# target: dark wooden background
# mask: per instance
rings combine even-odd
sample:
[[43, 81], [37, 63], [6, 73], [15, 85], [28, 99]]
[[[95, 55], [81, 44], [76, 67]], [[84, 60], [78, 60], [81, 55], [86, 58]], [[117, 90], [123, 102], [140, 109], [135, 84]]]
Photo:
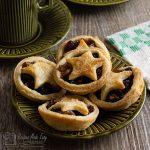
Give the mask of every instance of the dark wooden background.
[[[11, 100], [11, 94], [12, 82], [11, 77], [15, 66], [18, 61], [10, 60], [1, 60], [0, 63], [0, 150], [11, 149], [9, 150], [23, 149], [32, 150], [36, 149], [63, 150], [75, 150], [79, 149], [88, 150], [149, 150], [150, 148], [150, 95], [148, 91], [146, 101], [143, 108], [141, 112], [135, 120], [126, 127], [119, 131], [110, 135], [86, 141], [65, 141], [61, 139], [48, 138], [44, 144], [40, 147], [35, 147], [31, 145], [23, 145], [18, 143], [14, 146], [10, 146], [5, 143], [2, 139], [8, 135], [16, 136], [24, 139], [28, 136], [35, 135], [41, 136], [36, 131], [26, 125], [18, 116], [12, 105]], [[72, 28], [68, 35], [65, 39], [68, 39], [77, 35], [85, 34], [86, 35], [97, 35], [103, 39], [108, 35], [134, 25], [141, 23], [150, 19], [150, 0], [130, 0], [129, 2], [122, 4], [114, 6], [106, 7], [92, 7], [82, 6], [71, 4], [67, 4], [72, 13], [73, 17], [73, 21]], [[58, 49], [55, 46], [54, 49]]]

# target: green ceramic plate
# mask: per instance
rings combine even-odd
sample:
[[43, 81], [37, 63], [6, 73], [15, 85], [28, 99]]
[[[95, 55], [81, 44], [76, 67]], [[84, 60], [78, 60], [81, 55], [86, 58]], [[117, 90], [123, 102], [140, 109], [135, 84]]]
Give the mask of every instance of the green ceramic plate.
[[40, 53], [50, 48], [55, 45], [59, 42], [65, 37], [68, 32], [70, 28], [71, 22], [71, 16], [70, 12], [63, 2], [62, 2], [59, 0], [55, 0], [52, 8], [46, 9], [39, 12], [39, 30], [35, 38], [29, 42], [23, 45], [17, 46], [6, 46], [0, 45], [0, 58], [4, 58], [8, 59], [13, 58], [17, 58], [24, 57], [37, 54], [38, 53]]
[[98, 6], [105, 6], [114, 5], [122, 3], [129, 1], [130, 0], [67, 0], [74, 3], [85, 5]]
[[[28, 100], [18, 93], [14, 85], [12, 92], [12, 101], [14, 106], [20, 116], [27, 124], [41, 132], [42, 132], [49, 136], [53, 136], [58, 137], [72, 139], [88, 139], [101, 136], [106, 135], [119, 130], [120, 129], [124, 127], [132, 121], [138, 114], [143, 106], [146, 94], [146, 90], [144, 90], [142, 95], [139, 100], [127, 109], [119, 112], [110, 112], [112, 113], [104, 112], [100, 111], [101, 116], [97, 118], [96, 122], [88, 128], [86, 130], [79, 132], [62, 132], [55, 130], [44, 123], [39, 114], [37, 109], [39, 104], [32, 102]], [[116, 68], [125, 66], [130, 65], [129, 63], [119, 56], [113, 53], [111, 53], [111, 59], [113, 64], [113, 68]]]

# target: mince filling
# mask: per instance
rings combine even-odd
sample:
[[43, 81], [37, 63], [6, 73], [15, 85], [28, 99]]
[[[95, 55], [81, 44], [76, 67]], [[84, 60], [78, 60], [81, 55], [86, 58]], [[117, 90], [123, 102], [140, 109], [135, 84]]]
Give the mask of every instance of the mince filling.
[[[68, 42], [65, 47], [64, 49], [64, 53], [66, 53], [77, 48], [80, 42], [79, 40], [71, 41], [72, 40], [68, 41]], [[86, 43], [89, 47], [96, 47], [96, 45], [94, 41], [90, 39], [86, 40], [84, 39]]]
[[49, 83], [45, 83], [38, 88], [39, 89], [34, 89], [34, 79], [31, 75], [25, 74], [21, 74], [21, 79], [24, 84], [24, 85], [33, 90], [34, 90], [43, 95], [45, 95], [58, 92], [60, 91], [60, 87], [50, 85]]
[[58, 108], [54, 109], [53, 109], [50, 111], [56, 112], [62, 114], [64, 114], [76, 116], [82, 116], [84, 115], [79, 112], [75, 110], [64, 111], [60, 111], [62, 110]]
[[92, 53], [93, 57], [95, 58], [99, 58], [99, 54], [97, 53]]
[[[75, 110], [63, 111], [62, 112], [60, 108], [57, 108], [53, 109], [55, 108], [51, 109], [51, 111], [56, 112], [62, 114], [64, 114], [76, 116], [85, 116], [79, 112]], [[91, 105], [88, 106], [89, 113], [95, 112], [94, 111], [94, 107]]]
[[56, 103], [54, 100], [50, 100], [52, 101], [48, 101], [46, 107], [47, 109], [51, 109], [49, 108]]
[[[77, 84], [78, 85], [83, 84], [87, 84], [93, 82], [93, 80], [87, 77], [83, 76], [81, 76], [73, 80], [69, 80], [69, 76], [71, 73], [73, 69], [71, 65], [68, 63], [65, 64], [60, 66], [59, 67], [58, 69], [61, 73], [61, 78], [70, 83], [71, 84]], [[98, 67], [96, 71], [97, 75], [97, 79], [101, 79], [100, 78], [102, 75], [102, 67], [99, 67], [99, 69]]]
[[68, 64], [70, 63], [66, 63], [63, 65], [59, 66], [58, 70], [61, 72], [61, 78], [65, 79], [63, 80], [68, 80], [69, 78], [69, 76], [72, 71], [73, 70], [72, 65]]
[[96, 71], [97, 75], [97, 79], [100, 79], [102, 75], [102, 67], [99, 67], [99, 69], [98, 67]]
[[71, 50], [76, 49], [79, 44], [80, 41], [78, 40], [72, 41], [70, 40], [66, 45], [64, 51], [64, 53], [66, 53]]
[[128, 67], [124, 70], [127, 71], [132, 71], [132, 68], [130, 67]]
[[34, 61], [32, 62], [25, 62], [22, 64], [22, 68], [28, 67], [30, 65], [36, 63]]
[[95, 112], [94, 111], [94, 107], [91, 105], [88, 106], [89, 113]]
[[121, 90], [114, 90], [110, 91], [106, 98], [106, 101], [109, 102], [116, 102], [123, 98], [126, 93], [131, 89], [133, 82], [133, 78], [134, 78], [132, 74], [130, 77], [124, 80], [123, 79], [124, 86], [125, 84], [125, 89]]
[[97, 99], [101, 99], [101, 90], [99, 90], [95, 92], [95, 96], [96, 94]]

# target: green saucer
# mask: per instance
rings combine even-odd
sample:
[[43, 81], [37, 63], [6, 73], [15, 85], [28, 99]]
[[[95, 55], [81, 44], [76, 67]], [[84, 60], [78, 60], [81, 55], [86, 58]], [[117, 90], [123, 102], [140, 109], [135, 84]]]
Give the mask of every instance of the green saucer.
[[[54, 129], [50, 127], [46, 124], [44, 122], [41, 118], [38, 112], [38, 104], [34, 102], [28, 100], [18, 93], [15, 87], [16, 86], [13, 86], [12, 93], [12, 101], [15, 108], [18, 113], [23, 120], [29, 125], [40, 132], [44, 133], [49, 136], [53, 136], [62, 138], [75, 139], [88, 139], [101, 136], [106, 135], [119, 130], [120, 129], [124, 127], [132, 121], [139, 113], [144, 103], [146, 94], [145, 88], [139, 100], [127, 109], [119, 112], [104, 112], [100, 111], [101, 116], [98, 117], [95, 123], [85, 130], [84, 131], [76, 132], [61, 132]], [[131, 64], [129, 64], [129, 63], [119, 56], [113, 53], [111, 53], [111, 59], [113, 64], [113, 68], [123, 67]]]
[[17, 58], [26, 57], [28, 56], [37, 54], [42, 52], [50, 48], [55, 45], [63, 39], [69, 31], [71, 23], [71, 16], [70, 12], [63, 2], [62, 2], [59, 0], [55, 0], [52, 8], [47, 9], [39, 11], [39, 30], [36, 36], [36, 37], [29, 42], [23, 45], [15, 46], [8, 46], [0, 45], [0, 58], [6, 59]]
[[129, 1], [130, 0], [67, 0], [74, 3], [85, 5], [98, 6], [105, 6], [114, 5], [122, 3]]

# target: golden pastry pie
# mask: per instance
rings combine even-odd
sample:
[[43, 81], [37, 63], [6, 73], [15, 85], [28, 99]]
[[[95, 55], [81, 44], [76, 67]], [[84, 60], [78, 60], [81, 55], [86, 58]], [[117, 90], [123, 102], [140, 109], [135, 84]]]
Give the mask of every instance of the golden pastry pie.
[[53, 77], [52, 73], [56, 65], [56, 64], [42, 57], [28, 57], [30, 58], [26, 58], [19, 62], [15, 69], [14, 74], [14, 80], [17, 90], [24, 96], [31, 100], [36, 101], [45, 101], [54, 99], [62, 96], [65, 94], [65, 90], [64, 90], [57, 85], [54, 80]]
[[44, 121], [50, 126], [58, 130], [63, 131], [77, 131], [84, 130], [88, 127], [93, 123], [94, 123], [99, 113], [99, 110], [96, 105], [92, 103], [86, 98], [82, 96], [73, 95], [69, 95], [64, 97], [63, 97], [58, 100], [52, 104], [52, 102], [49, 102], [45, 103], [38, 107], [39, 112]]
[[92, 102], [94, 103], [99, 107], [103, 109], [113, 111], [118, 110], [122, 110], [127, 108], [131, 105], [136, 102], [142, 93], [144, 87], [144, 83], [143, 79], [142, 72], [139, 68], [135, 67], [124, 67], [126, 68], [117, 69], [110, 73], [109, 77], [107, 79], [106, 83], [101, 90], [100, 90], [93, 94], [90, 94], [89, 96]]
[[90, 48], [95, 47], [99, 48], [99, 49], [103, 54], [104, 55], [110, 60], [110, 55], [106, 47], [102, 41], [100, 41], [100, 40], [97, 36], [95, 37], [82, 35], [80, 36], [76, 36], [76, 37], [66, 41], [60, 45], [60, 46], [57, 52], [56, 56], [56, 60], [57, 62], [69, 52], [73, 50], [86, 48]]
[[54, 70], [54, 78], [58, 85], [72, 93], [82, 95], [90, 93], [96, 91], [102, 87], [105, 83], [106, 79], [108, 76], [111, 70], [111, 65], [109, 60], [97, 49], [99, 48], [92, 48], [90, 51], [80, 49], [80, 51], [73, 51], [69, 53], [63, 58], [59, 61], [55, 69]]

